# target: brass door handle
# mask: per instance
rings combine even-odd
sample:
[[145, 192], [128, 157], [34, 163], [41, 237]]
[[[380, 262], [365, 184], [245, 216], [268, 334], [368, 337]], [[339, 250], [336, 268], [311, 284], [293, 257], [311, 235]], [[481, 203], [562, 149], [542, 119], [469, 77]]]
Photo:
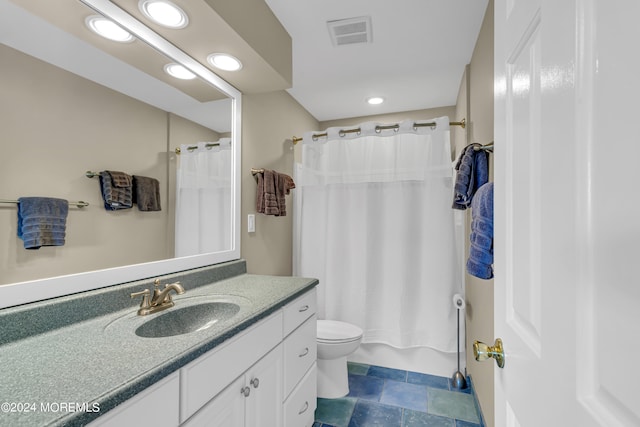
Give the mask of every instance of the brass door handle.
[[505, 356], [502, 341], [500, 338], [496, 338], [494, 346], [489, 346], [482, 342], [476, 340], [473, 345], [473, 349], [474, 355], [476, 361], [483, 361], [491, 358], [495, 359], [497, 364], [499, 368], [503, 368], [505, 363]]

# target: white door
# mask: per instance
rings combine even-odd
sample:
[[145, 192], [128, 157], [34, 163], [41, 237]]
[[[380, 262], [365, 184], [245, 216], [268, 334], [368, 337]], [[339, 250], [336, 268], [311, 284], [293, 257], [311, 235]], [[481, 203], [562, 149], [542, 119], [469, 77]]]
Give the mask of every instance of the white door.
[[495, 0], [495, 335], [503, 340], [506, 356], [504, 369], [495, 369], [495, 426], [640, 426], [640, 376], [636, 361], [640, 356], [640, 223], [640, 141], [637, 130], [640, 90], [640, 0]]

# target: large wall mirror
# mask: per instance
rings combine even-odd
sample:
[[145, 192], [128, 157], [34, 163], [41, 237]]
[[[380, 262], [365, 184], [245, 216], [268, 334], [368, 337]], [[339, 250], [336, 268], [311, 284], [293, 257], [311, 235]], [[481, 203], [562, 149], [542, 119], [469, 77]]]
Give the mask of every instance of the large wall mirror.
[[[241, 95], [236, 89], [152, 30], [138, 17], [108, 0], [58, 0], [54, 2], [38, 2], [30, 0], [0, 0], [0, 61], [3, 65], [0, 77], [0, 143], [3, 153], [0, 157], [1, 202], [0, 207], [0, 258], [2, 273], [0, 280], [0, 308], [223, 262], [240, 258], [239, 194], [240, 130]], [[207, 225], [189, 231], [204, 236], [214, 233], [218, 242], [176, 252], [176, 199], [182, 188], [176, 177], [187, 156], [176, 153], [176, 147], [200, 145], [213, 142], [213, 150], [224, 154], [224, 163], [218, 165], [226, 186], [213, 204], [217, 209], [206, 209], [201, 220]], [[28, 250], [17, 236], [17, 204], [10, 202], [24, 196], [42, 196], [89, 202], [89, 207], [69, 206], [65, 245]], [[155, 178], [160, 182], [161, 211], [140, 211], [136, 208], [114, 211], [105, 209], [98, 179], [86, 177], [85, 172], [111, 170]], [[85, 22], [90, 15], [104, 15], [134, 36], [127, 44], [104, 39], [89, 30]], [[197, 76], [194, 80], [178, 80], [164, 72], [168, 63], [178, 63]], [[197, 201], [187, 203], [198, 210]]]

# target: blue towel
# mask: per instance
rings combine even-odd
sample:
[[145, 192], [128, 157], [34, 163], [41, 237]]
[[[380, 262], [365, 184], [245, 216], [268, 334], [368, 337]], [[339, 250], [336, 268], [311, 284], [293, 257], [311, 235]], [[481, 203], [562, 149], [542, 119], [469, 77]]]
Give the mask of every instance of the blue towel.
[[478, 188], [488, 182], [488, 153], [483, 150], [476, 150], [475, 147], [479, 147], [479, 144], [471, 144], [465, 148], [461, 154], [455, 167], [457, 171], [454, 189], [454, 199], [452, 207], [455, 209], [464, 210], [470, 206], [474, 195]]
[[472, 212], [472, 217], [470, 241], [471, 243], [469, 255], [466, 265], [468, 273], [476, 277], [483, 279], [489, 279], [493, 277], [493, 190], [494, 186], [492, 181], [480, 187], [477, 191], [471, 204]]
[[61, 246], [65, 244], [66, 226], [66, 220], [68, 212], [68, 201], [62, 199], [39, 197], [22, 197], [18, 199], [18, 228], [17, 233], [19, 238], [23, 240], [25, 249], [38, 249], [42, 246]]
[[100, 186], [105, 208], [107, 210], [131, 209], [133, 205], [133, 197], [132, 178], [128, 175], [121, 172], [113, 171], [102, 171], [99, 175]]

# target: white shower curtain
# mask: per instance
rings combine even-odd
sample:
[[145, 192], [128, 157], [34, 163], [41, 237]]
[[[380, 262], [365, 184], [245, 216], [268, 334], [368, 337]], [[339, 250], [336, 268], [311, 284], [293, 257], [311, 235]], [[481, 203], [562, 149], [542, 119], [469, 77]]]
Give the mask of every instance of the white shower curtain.
[[176, 195], [175, 256], [179, 257], [219, 251], [231, 248], [231, 151], [230, 138], [220, 138], [218, 146], [208, 147], [206, 141], [193, 145], [182, 144], [177, 170]]
[[302, 164], [297, 165], [294, 222], [294, 274], [319, 279], [319, 318], [341, 320], [360, 326], [364, 331], [363, 343], [383, 343], [399, 348], [428, 347], [445, 352], [456, 352], [456, 314], [452, 301], [453, 294], [460, 291], [460, 276], [456, 253], [452, 204], [452, 172], [448, 117], [435, 119], [437, 127], [414, 127], [413, 122], [402, 122], [398, 130], [383, 130], [376, 133], [376, 123], [361, 123], [359, 134], [346, 133], [341, 136], [338, 128], [328, 129], [326, 138], [313, 138], [311, 133], [304, 134]]

